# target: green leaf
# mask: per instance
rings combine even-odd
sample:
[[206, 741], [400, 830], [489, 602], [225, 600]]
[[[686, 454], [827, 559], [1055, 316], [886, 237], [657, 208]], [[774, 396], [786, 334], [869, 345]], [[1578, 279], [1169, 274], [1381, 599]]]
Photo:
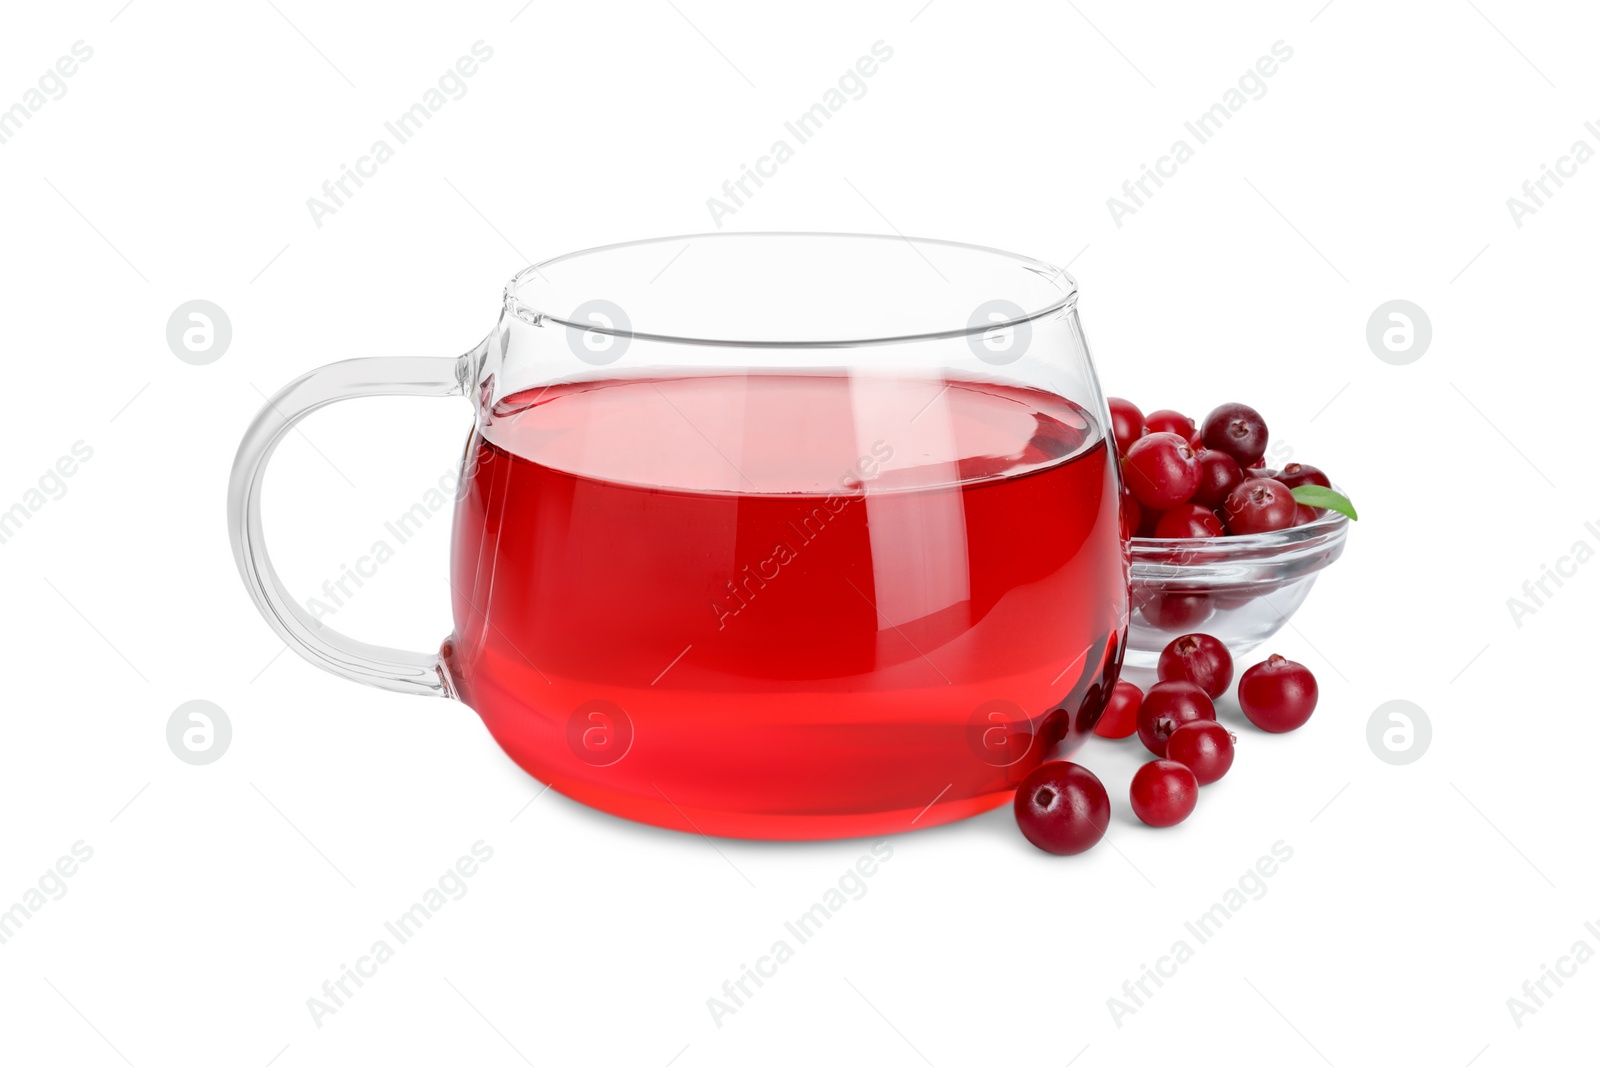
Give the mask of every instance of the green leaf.
[[1356, 521], [1358, 516], [1352, 503], [1348, 498], [1329, 488], [1314, 484], [1305, 484], [1292, 488], [1292, 498], [1300, 504], [1337, 511]]

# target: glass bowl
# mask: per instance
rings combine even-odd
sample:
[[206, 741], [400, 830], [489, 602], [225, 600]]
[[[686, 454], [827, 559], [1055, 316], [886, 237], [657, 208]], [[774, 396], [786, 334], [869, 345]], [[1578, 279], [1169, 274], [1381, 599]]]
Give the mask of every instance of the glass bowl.
[[1169, 539], [1137, 537], [1131, 539], [1131, 600], [1126, 666], [1153, 671], [1161, 650], [1177, 636], [1200, 631], [1220, 639], [1235, 657], [1256, 647], [1277, 632], [1304, 601], [1320, 572], [1341, 556], [1351, 520], [1338, 512], [1328, 511], [1310, 523], [1268, 533], [1214, 538]]

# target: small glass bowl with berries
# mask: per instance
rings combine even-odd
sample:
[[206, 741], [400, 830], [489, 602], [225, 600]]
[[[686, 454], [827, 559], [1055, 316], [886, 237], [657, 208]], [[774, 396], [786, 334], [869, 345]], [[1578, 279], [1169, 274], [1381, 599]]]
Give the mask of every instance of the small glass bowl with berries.
[[1161, 651], [1177, 636], [1201, 630], [1217, 637], [1235, 655], [1250, 650], [1277, 632], [1306, 598], [1319, 573], [1341, 555], [1355, 508], [1320, 468], [1292, 461], [1279, 469], [1264, 467], [1269, 435], [1266, 422], [1255, 409], [1240, 403], [1226, 403], [1212, 410], [1200, 424], [1173, 409], [1144, 413], [1127, 399], [1111, 398], [1108, 403], [1122, 481], [1122, 524], [1130, 545], [1132, 591], [1126, 664], [1136, 668], [1154, 668]]

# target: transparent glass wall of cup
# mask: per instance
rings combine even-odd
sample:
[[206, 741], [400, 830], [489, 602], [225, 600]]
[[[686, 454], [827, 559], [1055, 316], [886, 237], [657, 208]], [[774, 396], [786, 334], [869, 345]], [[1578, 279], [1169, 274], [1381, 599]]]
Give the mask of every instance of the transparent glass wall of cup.
[[[241, 572], [263, 615], [297, 652], [331, 672], [391, 690], [453, 697], [470, 705], [515, 762], [566, 795], [605, 811], [665, 827], [728, 836], [795, 839], [872, 835], [933, 826], [995, 807], [1048, 754], [1071, 750], [1090, 733], [1121, 665], [1128, 615], [1128, 569], [1105, 407], [1076, 312], [1076, 285], [1065, 273], [1028, 258], [957, 243], [859, 234], [716, 234], [634, 242], [553, 258], [513, 277], [493, 332], [460, 358], [378, 357], [329, 365], [285, 387], [258, 415], [241, 446], [229, 494], [230, 527]], [[378, 394], [465, 396], [476, 413], [463, 464], [452, 546], [453, 631], [436, 654], [370, 646], [313, 622], [278, 579], [264, 550], [258, 499], [265, 464], [277, 442], [304, 413], [335, 400]]]

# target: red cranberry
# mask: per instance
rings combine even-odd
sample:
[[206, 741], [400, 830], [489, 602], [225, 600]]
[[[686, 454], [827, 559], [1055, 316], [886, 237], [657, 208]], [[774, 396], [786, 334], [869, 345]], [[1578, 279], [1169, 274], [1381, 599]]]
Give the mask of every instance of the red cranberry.
[[1014, 810], [1018, 825], [1025, 837], [1041, 850], [1059, 855], [1072, 855], [1087, 851], [1103, 837], [1110, 820], [1109, 798], [1100, 780], [1091, 772], [1079, 765], [1063, 761], [1051, 761], [1040, 765], [1017, 787], [1014, 798]]
[[1130, 788], [1130, 802], [1134, 812], [1140, 820], [1153, 827], [1168, 827], [1181, 822], [1191, 814], [1198, 800], [1199, 782], [1191, 768], [1173, 760], [1159, 759], [1144, 763], [1134, 775]]
[[1320, 517], [1322, 513], [1318, 509], [1302, 504], [1297, 504], [1293, 525], [1303, 525], [1314, 521]]
[[1271, 478], [1248, 478], [1230, 493], [1224, 511], [1227, 528], [1231, 533], [1243, 535], [1268, 532], [1283, 529], [1294, 523], [1296, 505], [1289, 488]]
[[1307, 464], [1289, 463], [1276, 475], [1276, 479], [1292, 489], [1299, 486], [1308, 484], [1331, 488], [1331, 482], [1326, 474], [1318, 468]]
[[1216, 592], [1211, 595], [1217, 611], [1235, 611], [1250, 605], [1268, 594], [1260, 590], [1247, 587], [1233, 589], [1230, 593]]
[[1125, 485], [1121, 492], [1120, 518], [1122, 527], [1122, 538], [1127, 539], [1136, 535], [1139, 531], [1142, 524], [1143, 514], [1141, 507]]
[[1186, 681], [1197, 684], [1213, 701], [1223, 695], [1232, 681], [1234, 669], [1231, 656], [1223, 642], [1208, 634], [1194, 633], [1180, 636], [1169, 643], [1159, 656], [1157, 672], [1160, 681]]
[[1200, 471], [1200, 482], [1192, 498], [1193, 502], [1215, 509], [1223, 506], [1229, 493], [1245, 479], [1244, 471], [1231, 456], [1222, 451], [1207, 449], [1197, 453], [1197, 461]]
[[1155, 628], [1165, 631], [1187, 631], [1200, 624], [1211, 616], [1213, 609], [1212, 597], [1205, 593], [1166, 592], [1162, 593], [1148, 593], [1142, 598], [1139, 607], [1146, 620]]
[[1220, 537], [1224, 535], [1223, 525], [1211, 509], [1192, 503], [1180, 505], [1162, 513], [1155, 527], [1153, 536], [1157, 538], [1201, 538]]
[[1115, 686], [1094, 732], [1098, 736], [1114, 739], [1128, 738], [1137, 730], [1137, 714], [1143, 698], [1143, 692], [1131, 682], [1118, 681]]
[[1291, 731], [1301, 726], [1311, 717], [1318, 700], [1318, 685], [1307, 667], [1273, 654], [1267, 660], [1248, 669], [1241, 677], [1238, 688], [1238, 698], [1245, 716], [1256, 726], [1268, 732], [1279, 733]]
[[1111, 397], [1108, 402], [1113, 434], [1118, 454], [1125, 455], [1134, 442], [1145, 434], [1144, 417], [1139, 408], [1129, 401], [1121, 398]]
[[1151, 413], [1145, 417], [1146, 433], [1168, 432], [1179, 435], [1187, 441], [1196, 431], [1197, 427], [1193, 420], [1179, 412], [1171, 409], [1161, 409]]
[[1235, 737], [1222, 724], [1212, 721], [1194, 721], [1184, 725], [1174, 732], [1167, 742], [1167, 758], [1191, 768], [1200, 786], [1210, 784], [1225, 776], [1233, 761]]
[[1134, 443], [1123, 460], [1122, 466], [1125, 483], [1142, 506], [1157, 510], [1165, 510], [1187, 501], [1198, 485], [1199, 473], [1194, 451], [1181, 436], [1164, 432], [1148, 434]]
[[1204, 441], [1207, 448], [1224, 451], [1246, 468], [1255, 466], [1265, 454], [1268, 442], [1268, 429], [1263, 417], [1254, 409], [1241, 403], [1228, 403], [1215, 408], [1206, 418], [1203, 425]]
[[1197, 685], [1189, 681], [1174, 680], [1155, 683], [1145, 696], [1138, 711], [1137, 728], [1141, 740], [1150, 751], [1159, 757], [1165, 757], [1167, 740], [1176, 729], [1189, 722], [1199, 720], [1216, 720], [1213, 700]]

